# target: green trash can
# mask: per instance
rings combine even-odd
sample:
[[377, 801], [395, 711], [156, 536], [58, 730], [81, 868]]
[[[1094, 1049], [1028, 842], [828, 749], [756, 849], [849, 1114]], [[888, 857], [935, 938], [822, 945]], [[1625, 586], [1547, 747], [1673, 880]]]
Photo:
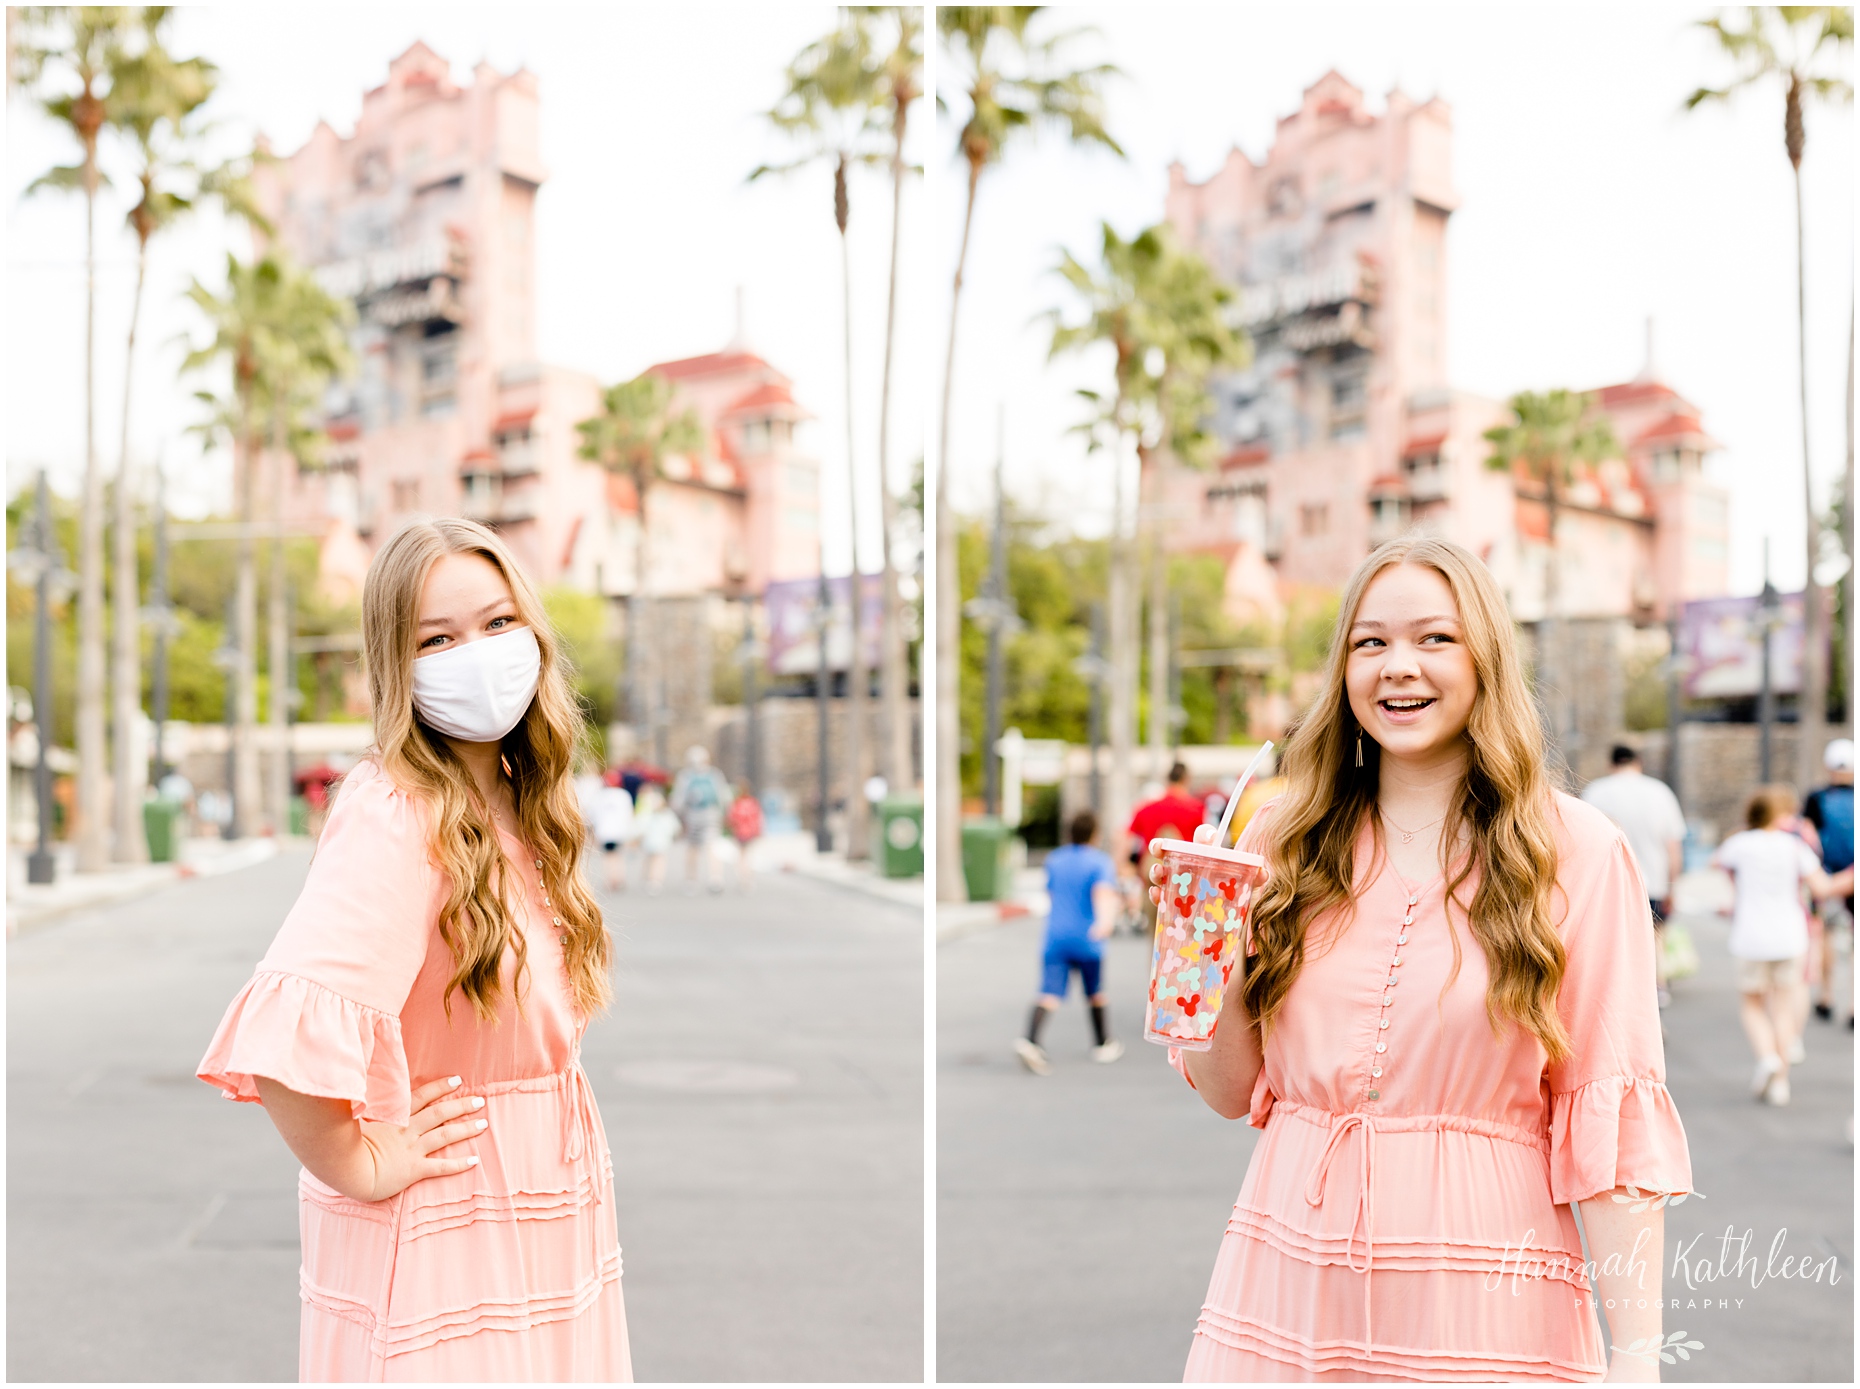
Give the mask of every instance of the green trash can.
[[963, 866], [969, 901], [994, 901], [999, 899], [1008, 885], [1005, 863], [1008, 828], [999, 818], [990, 816], [967, 818], [961, 827]]
[[178, 858], [180, 820], [184, 806], [172, 801], [156, 799], [143, 802], [143, 813], [150, 860], [159, 863], [175, 862]]
[[920, 793], [887, 796], [878, 803], [875, 815], [873, 856], [885, 878], [905, 878], [921, 876], [924, 870], [923, 837], [924, 802]]
[[307, 799], [301, 795], [293, 795], [290, 800], [289, 819], [290, 834], [294, 836], [307, 836], [309, 832], [309, 822], [310, 812]]

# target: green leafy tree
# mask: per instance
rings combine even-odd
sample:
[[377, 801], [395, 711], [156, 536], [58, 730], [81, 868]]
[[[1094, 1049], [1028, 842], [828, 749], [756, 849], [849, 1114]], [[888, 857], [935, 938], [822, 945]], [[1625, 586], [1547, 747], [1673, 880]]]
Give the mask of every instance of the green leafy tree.
[[[845, 415], [854, 612], [860, 608], [857, 546], [860, 485], [853, 406], [852, 295], [848, 230], [850, 209], [849, 170], [856, 165], [882, 163], [878, 142], [889, 94], [865, 22], [848, 10], [833, 33], [802, 50], [786, 71], [786, 92], [766, 116], [773, 128], [806, 147], [806, 153], [784, 165], [759, 167], [750, 174], [751, 181], [772, 173], [787, 173], [824, 161], [833, 167], [833, 214], [841, 249]], [[846, 777], [847, 858], [864, 858], [867, 852], [866, 801], [863, 789], [867, 776], [864, 742], [867, 677], [861, 643], [854, 637], [849, 657]]]
[[1071, 142], [1123, 153], [1104, 125], [1103, 87], [1117, 70], [1109, 64], [1069, 66], [1067, 53], [1086, 30], [1068, 30], [1041, 37], [1029, 31], [1045, 6], [991, 7], [943, 6], [936, 13], [947, 66], [949, 92], [960, 93], [963, 109], [956, 147], [967, 173], [963, 229], [954, 273], [939, 438], [936, 532], [938, 551], [937, 709], [937, 899], [962, 900], [966, 895], [960, 864], [957, 662], [960, 625], [954, 516], [949, 509], [951, 413], [959, 311], [978, 191], [984, 172], [1000, 162], [1009, 146], [1046, 127], [1062, 128]]
[[[1736, 76], [1722, 88], [1700, 87], [1687, 98], [1686, 109], [1728, 100], [1740, 89], [1757, 84], [1782, 85], [1784, 98], [1784, 148], [1793, 172], [1797, 232], [1798, 344], [1806, 554], [1803, 691], [1797, 741], [1799, 785], [1810, 786], [1818, 775], [1827, 686], [1827, 616], [1815, 572], [1820, 553], [1821, 520], [1815, 502], [1809, 458], [1806, 343], [1806, 281], [1801, 165], [1806, 145], [1805, 106], [1812, 101], [1852, 104], [1853, 85], [1843, 72], [1842, 55], [1853, 43], [1853, 8], [1828, 6], [1744, 7], [1741, 24], [1724, 15], [1700, 22], [1715, 38], [1721, 52], [1737, 66]], [[1850, 449], [1846, 479], [1851, 490], [1852, 466]]]
[[1620, 450], [1607, 417], [1593, 412], [1594, 397], [1560, 388], [1543, 393], [1521, 392], [1509, 401], [1513, 419], [1486, 430], [1484, 437], [1492, 445], [1486, 461], [1488, 468], [1509, 472], [1543, 501], [1547, 522], [1547, 545], [1544, 584], [1544, 612], [1536, 664], [1537, 687], [1553, 739], [1566, 755], [1575, 731], [1569, 724], [1575, 705], [1559, 684], [1564, 653], [1562, 648], [1559, 516], [1563, 493], [1582, 466], [1619, 456]]
[[704, 445], [704, 433], [693, 410], [673, 411], [674, 386], [666, 379], [649, 372], [610, 387], [602, 393], [600, 413], [576, 424], [581, 438], [578, 455], [631, 482], [639, 518], [629, 636], [634, 645], [629, 665], [634, 692], [631, 718], [636, 727], [654, 729], [656, 761], [662, 766], [668, 763], [664, 726], [643, 680], [647, 651], [653, 672], [663, 671], [663, 655], [652, 607], [652, 556], [649, 500], [671, 457], [696, 455]]
[[913, 725], [908, 705], [909, 661], [905, 631], [908, 619], [899, 585], [897, 554], [900, 507], [890, 485], [889, 429], [898, 297], [903, 188], [908, 174], [920, 172], [905, 161], [904, 152], [910, 110], [922, 95], [923, 10], [916, 6], [854, 7], [863, 22], [888, 21], [892, 41], [879, 52], [880, 93], [890, 117], [889, 171], [892, 179], [892, 228], [887, 295], [886, 340], [881, 382], [877, 470], [884, 540], [881, 580], [884, 596], [881, 620], [881, 694], [885, 708], [886, 743], [883, 764], [889, 786], [900, 790], [914, 784]]
[[106, 788], [103, 483], [98, 462], [95, 401], [96, 277], [96, 196], [106, 180], [99, 162], [100, 137], [110, 118], [111, 75], [132, 35], [133, 12], [130, 7], [22, 7], [9, 77], [32, 92], [41, 110], [77, 141], [80, 162], [53, 168], [30, 184], [27, 192], [74, 191], [83, 194], [85, 207], [85, 456], [78, 555], [78, 655], [76, 676], [77, 808], [77, 865], [80, 872], [102, 871], [107, 865], [109, 825]]
[[[230, 390], [226, 394], [196, 393], [211, 411], [200, 432], [230, 439], [234, 458], [235, 511], [241, 530], [236, 543], [236, 698], [233, 759], [235, 807], [242, 821], [261, 804], [253, 735], [257, 717], [257, 647], [256, 495], [267, 442], [272, 444], [274, 529], [286, 462], [310, 453], [316, 432], [310, 421], [319, 392], [331, 377], [350, 369], [346, 330], [351, 308], [325, 292], [308, 273], [274, 253], [249, 264], [228, 256], [226, 289], [215, 292], [194, 279], [186, 295], [206, 321], [211, 339], [189, 352], [183, 364], [184, 374], [225, 367], [230, 373]], [[274, 566], [272, 663], [279, 670], [278, 620], [282, 596], [281, 575]], [[274, 780], [271, 811], [275, 817], [285, 812]], [[273, 720], [279, 720], [278, 690], [273, 688]]]
[[[1089, 267], [1065, 250], [1056, 269], [1085, 307], [1083, 319], [1069, 324], [1061, 313], [1053, 313], [1052, 356], [1108, 344], [1113, 356], [1112, 393], [1086, 392], [1095, 412], [1085, 427], [1096, 439], [1108, 432], [1117, 457], [1133, 446], [1139, 463], [1138, 497], [1153, 493], [1162, 457], [1173, 455], [1195, 466], [1209, 462], [1216, 442], [1204, 424], [1213, 412], [1207, 382], [1214, 369], [1244, 362], [1248, 344], [1226, 322], [1233, 296], [1199, 254], [1180, 246], [1166, 223], [1151, 226], [1127, 241], [1105, 222], [1098, 266]], [[1114, 674], [1110, 703], [1112, 763], [1107, 795], [1107, 817], [1120, 821], [1131, 802], [1138, 670], [1133, 553], [1124, 536], [1121, 493], [1114, 525], [1109, 609], [1110, 659]], [[1169, 626], [1168, 568], [1159, 534], [1147, 536], [1150, 562], [1149, 740], [1154, 763], [1163, 763], [1172, 733], [1168, 716]]]

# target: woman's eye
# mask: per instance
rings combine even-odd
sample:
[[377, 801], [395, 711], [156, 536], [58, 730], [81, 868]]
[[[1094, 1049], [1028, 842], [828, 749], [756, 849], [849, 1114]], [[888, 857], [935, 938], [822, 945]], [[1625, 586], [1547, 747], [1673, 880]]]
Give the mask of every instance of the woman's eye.
[[1362, 650], [1381, 645], [1381, 639], [1372, 637], [1360, 639], [1353, 648], [1357, 650]]
[[507, 616], [501, 616], [491, 620], [488, 626], [488, 630], [498, 630], [502, 627], [511, 623], [514, 619]]
[[420, 643], [420, 649], [425, 649], [434, 647], [448, 639], [443, 635], [435, 635]]

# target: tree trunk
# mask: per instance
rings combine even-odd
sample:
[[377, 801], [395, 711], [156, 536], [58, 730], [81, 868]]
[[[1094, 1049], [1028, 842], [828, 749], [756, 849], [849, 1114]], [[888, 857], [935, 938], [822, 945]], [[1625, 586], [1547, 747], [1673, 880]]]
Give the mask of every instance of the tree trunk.
[[137, 275], [127, 342], [115, 513], [114, 642], [113, 698], [115, 810], [114, 858], [120, 862], [140, 862], [147, 859], [146, 833], [140, 821], [142, 796], [148, 770], [136, 747], [141, 710], [139, 598], [133, 479], [130, 455], [130, 427], [135, 345], [148, 260], [147, 239], [141, 239], [138, 248]]
[[1846, 452], [1843, 496], [1840, 521], [1842, 544], [1849, 563], [1841, 582], [1843, 638], [1842, 649], [1846, 672], [1846, 727], [1850, 735], [1856, 723], [1855, 657], [1853, 620], [1854, 574], [1854, 508], [1855, 504], [1854, 431], [1855, 358], [1854, 353], [1854, 308], [1850, 303], [1850, 350], [1846, 405]]
[[893, 794], [910, 789], [916, 782], [908, 688], [908, 668], [903, 630], [904, 608], [898, 589], [898, 574], [892, 551], [898, 510], [889, 469], [889, 420], [898, 290], [902, 191], [906, 170], [903, 151], [908, 103], [899, 102], [894, 114], [894, 146], [891, 164], [893, 179], [893, 232], [890, 251], [885, 347], [882, 372], [878, 448], [878, 472], [883, 532], [881, 583], [883, 592], [881, 615], [881, 682], [886, 734], [884, 775]]
[[106, 683], [103, 574], [104, 564], [104, 503], [95, 436], [96, 256], [94, 226], [97, 180], [94, 153], [86, 151], [86, 211], [85, 452], [80, 528], [76, 736], [78, 763], [76, 846], [79, 872], [102, 872], [108, 865], [110, 828], [105, 717]]
[[283, 534], [283, 497], [289, 458], [284, 448], [275, 448], [271, 495], [272, 529], [271, 578], [269, 588], [269, 720], [274, 733], [272, 758], [269, 766], [268, 793], [269, 815], [279, 835], [289, 832], [292, 784], [289, 751], [290, 638], [286, 589], [286, 558]]
[[1132, 564], [1132, 543], [1126, 529], [1126, 463], [1122, 455], [1123, 435], [1114, 436], [1114, 505], [1110, 547], [1107, 604], [1109, 660], [1107, 713], [1110, 766], [1104, 785], [1104, 845], [1121, 864], [1124, 832], [1134, 806], [1133, 759], [1135, 740], [1135, 700], [1138, 644]]
[[257, 716], [256, 675], [256, 559], [253, 533], [255, 473], [261, 451], [258, 438], [247, 436], [242, 457], [235, 460], [238, 520], [241, 528], [238, 541], [235, 603], [236, 625], [234, 734], [233, 738], [234, 794], [237, 832], [242, 837], [259, 832], [263, 820], [261, 808], [261, 780], [256, 756], [255, 735]]
[[1170, 645], [1167, 560], [1155, 514], [1158, 499], [1153, 495], [1160, 481], [1156, 474], [1157, 461], [1154, 454], [1140, 466], [1139, 495], [1150, 493], [1148, 504], [1139, 503], [1139, 523], [1149, 567], [1149, 690], [1150, 712], [1148, 735], [1152, 778], [1160, 780], [1167, 776], [1173, 739], [1169, 706]]
[[1798, 792], [1806, 794], [1820, 779], [1827, 682], [1827, 620], [1821, 587], [1815, 577], [1821, 525], [1816, 508], [1810, 466], [1806, 342], [1805, 250], [1800, 166], [1794, 159], [1798, 263], [1798, 350], [1805, 530], [1804, 627], [1802, 682], [1798, 719], [1796, 781]]
[[[866, 765], [864, 741], [868, 678], [861, 643], [862, 591], [858, 552], [858, 495], [853, 402], [854, 396], [849, 242], [841, 219], [843, 331], [848, 477], [849, 546], [850, 550], [849, 599], [851, 637], [848, 671], [846, 784], [847, 788], [847, 839], [845, 857], [849, 862], [869, 858], [865, 789]], [[844, 183], [844, 164], [842, 160], [839, 182]]]
[[936, 668], [935, 691], [936, 745], [936, 896], [939, 901], [965, 902], [967, 894], [961, 859], [958, 681], [960, 601], [953, 514], [949, 500], [951, 477], [950, 425], [959, 305], [981, 166], [971, 162], [963, 228], [953, 286], [939, 438], [939, 465], [935, 489], [936, 537]]

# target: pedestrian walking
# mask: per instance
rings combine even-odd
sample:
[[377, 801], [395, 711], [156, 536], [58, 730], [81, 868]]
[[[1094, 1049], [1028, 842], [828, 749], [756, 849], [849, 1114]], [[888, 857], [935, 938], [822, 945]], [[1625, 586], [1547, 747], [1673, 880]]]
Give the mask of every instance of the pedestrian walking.
[[[1812, 792], [1805, 800], [1802, 817], [1816, 830], [1823, 872], [1831, 877], [1853, 869], [1855, 844], [1854, 791], [1854, 741], [1843, 738], [1830, 741], [1824, 751], [1824, 764], [1828, 772], [1828, 784]], [[1853, 930], [1853, 897], [1850, 889], [1845, 896], [1830, 896], [1821, 903], [1818, 917], [1820, 950], [1811, 954], [1810, 981], [1815, 994], [1813, 1012], [1819, 1020], [1832, 1022], [1834, 1015], [1835, 938]], [[1852, 1029], [1854, 1020], [1851, 1006], [1847, 1025]]]
[[1582, 799], [1602, 812], [1622, 830], [1632, 850], [1648, 894], [1655, 939], [1655, 956], [1658, 1004], [1663, 1009], [1670, 1004], [1665, 956], [1665, 924], [1670, 913], [1672, 888], [1683, 868], [1684, 816], [1676, 796], [1667, 784], [1645, 774], [1638, 754], [1630, 747], [1616, 744], [1611, 753], [1612, 772], [1594, 780], [1582, 791]]
[[633, 798], [620, 783], [615, 771], [609, 774], [592, 795], [592, 820], [594, 841], [601, 847], [607, 891], [622, 891], [626, 886], [625, 859], [636, 836]]
[[753, 846], [763, 833], [764, 821], [762, 809], [749, 784], [745, 781], [737, 789], [726, 816], [729, 831], [738, 848], [738, 886], [745, 893], [751, 889], [753, 875], [752, 852]]
[[702, 746], [693, 746], [687, 751], [686, 764], [679, 772], [673, 784], [670, 804], [682, 827], [686, 845], [686, 891], [696, 893], [701, 883], [712, 892], [721, 892], [721, 884], [713, 873], [713, 847], [721, 826], [725, 805], [730, 793], [727, 780], [710, 762], [708, 750]]
[[1152, 864], [1146, 848], [1152, 840], [1159, 838], [1188, 839], [1195, 828], [1206, 821], [1206, 803], [1188, 792], [1190, 773], [1185, 763], [1178, 760], [1171, 765], [1166, 786], [1145, 797], [1133, 814], [1126, 833], [1126, 850], [1131, 876], [1123, 880], [1128, 884], [1133, 934], [1146, 935], [1149, 928], [1149, 917], [1140, 910], [1141, 890]]
[[609, 1148], [579, 1055], [584, 1028], [610, 1001], [611, 937], [578, 872], [584, 834], [569, 778], [582, 724], [556, 637], [534, 587], [494, 533], [466, 520], [411, 522], [379, 550], [364, 581], [362, 623], [376, 744], [341, 787], [300, 896], [254, 976], [232, 1003], [197, 1072], [233, 1099], [261, 1104], [305, 1169], [299, 1185], [302, 1254], [299, 1368], [302, 1381], [536, 1381], [632, 1379]]
[[[1621, 1350], [1661, 1335], [1660, 1298], [1621, 1266], [1661, 1267], [1664, 1215], [1658, 1205], [1613, 1200], [1630, 1183], [1642, 1192], [1686, 1193], [1692, 1181], [1685, 1135], [1664, 1081], [1646, 892], [1625, 836], [1598, 811], [1548, 785], [1539, 722], [1517, 655], [1505, 601], [1483, 563], [1461, 547], [1434, 537], [1387, 542], [1360, 565], [1343, 598], [1321, 690], [1296, 726], [1284, 755], [1285, 794], [1254, 816], [1240, 847], [1265, 856], [1269, 875], [1250, 903], [1239, 986], [1227, 988], [1210, 1050], [1171, 1051], [1171, 1060], [1215, 1111], [1263, 1130], [1221, 1247], [1185, 1370], [1188, 1381], [1657, 1378], [1658, 1361]], [[1615, 1349], [1605, 1355], [1572, 1208], [1579, 1206]]]
[[642, 782], [636, 804], [636, 823], [648, 896], [656, 896], [663, 890], [668, 874], [669, 853], [678, 836], [680, 828], [678, 817], [667, 804], [662, 789], [650, 782]]
[[1026, 1035], [1016, 1041], [1016, 1051], [1025, 1067], [1038, 1076], [1050, 1073], [1050, 1061], [1040, 1042], [1040, 1034], [1050, 1015], [1060, 1007], [1069, 990], [1072, 974], [1077, 973], [1088, 1003], [1094, 1039], [1093, 1061], [1111, 1064], [1123, 1054], [1123, 1044], [1109, 1035], [1106, 995], [1102, 986], [1103, 942], [1112, 932], [1120, 899], [1116, 867], [1108, 855], [1093, 845], [1098, 822], [1093, 811], [1079, 811], [1068, 825], [1068, 843], [1047, 855], [1046, 872], [1050, 908], [1044, 940], [1040, 991], [1032, 1010]]
[[1773, 1105], [1785, 1105], [1790, 1100], [1789, 1067], [1807, 1059], [1799, 1030], [1806, 1012], [1802, 1002], [1808, 931], [1802, 893], [1805, 886], [1817, 897], [1833, 895], [1834, 883], [1822, 873], [1817, 855], [1781, 822], [1796, 813], [1795, 795], [1788, 786], [1761, 786], [1748, 800], [1745, 817], [1747, 828], [1723, 841], [1711, 861], [1732, 875], [1735, 891], [1728, 950], [1736, 960], [1741, 1021], [1757, 1061], [1751, 1084], [1754, 1095]]

